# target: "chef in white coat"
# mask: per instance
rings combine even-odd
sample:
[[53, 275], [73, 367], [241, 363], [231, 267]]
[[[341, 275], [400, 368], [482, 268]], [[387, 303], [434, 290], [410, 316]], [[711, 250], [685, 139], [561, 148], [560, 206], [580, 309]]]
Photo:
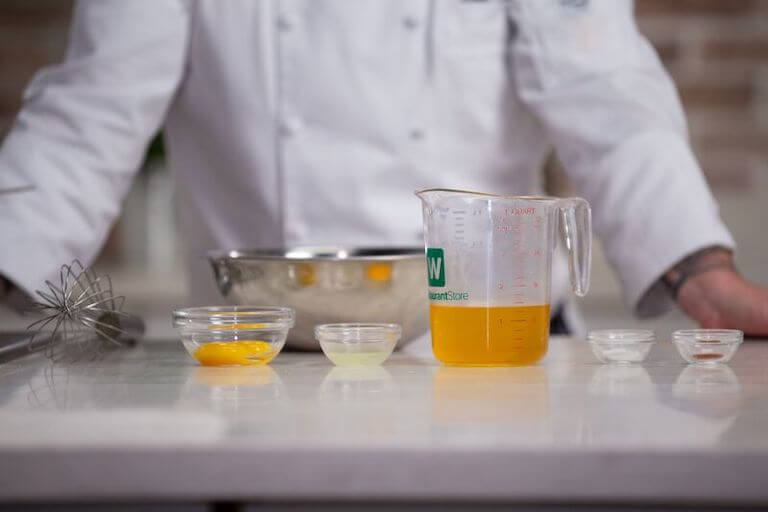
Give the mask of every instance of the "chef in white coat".
[[163, 129], [192, 283], [193, 302], [216, 301], [212, 278], [201, 257], [208, 249], [328, 244], [369, 245], [418, 245], [421, 241], [420, 207], [412, 192], [423, 187], [444, 187], [517, 194], [541, 193], [540, 168], [553, 147], [578, 190], [593, 205], [595, 228], [623, 285], [626, 301], [642, 316], [669, 309], [675, 297], [701, 324], [739, 327], [752, 332], [768, 332], [768, 294], [740, 278], [730, 263], [733, 244], [688, 143], [684, 116], [674, 86], [650, 45], [636, 29], [630, 0], [463, 1], [459, 0], [102, 0], [77, 2], [65, 62], [40, 71], [25, 91], [23, 106], [0, 151], [0, 188], [32, 184], [36, 191], [0, 197], [0, 274], [5, 287], [31, 292], [73, 257], [90, 262], [99, 250], [155, 132]]

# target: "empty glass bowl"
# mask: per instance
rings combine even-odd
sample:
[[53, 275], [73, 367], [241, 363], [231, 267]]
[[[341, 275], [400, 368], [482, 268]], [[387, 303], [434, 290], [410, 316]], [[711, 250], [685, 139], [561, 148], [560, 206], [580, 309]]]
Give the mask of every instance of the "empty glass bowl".
[[743, 340], [743, 332], [739, 330], [719, 329], [687, 329], [675, 331], [673, 335], [673, 340], [680, 354], [689, 364], [704, 365], [714, 365], [728, 362], [734, 355]]
[[639, 363], [645, 360], [649, 353], [652, 346], [655, 342], [655, 335], [653, 331], [642, 329], [609, 329], [589, 331], [588, 340], [595, 356], [603, 363], [628, 364]]
[[217, 306], [215, 307], [198, 307], [176, 310], [173, 314], [173, 324], [179, 331], [182, 343], [191, 356], [204, 366], [253, 366], [266, 364], [276, 357], [285, 343], [287, 335], [294, 322], [294, 312], [291, 308], [275, 307], [229, 306]]
[[315, 336], [326, 356], [335, 364], [339, 366], [369, 366], [382, 364], [391, 354], [401, 336], [402, 331], [400, 326], [396, 324], [354, 323], [340, 323], [338, 324], [322, 324], [315, 327]]

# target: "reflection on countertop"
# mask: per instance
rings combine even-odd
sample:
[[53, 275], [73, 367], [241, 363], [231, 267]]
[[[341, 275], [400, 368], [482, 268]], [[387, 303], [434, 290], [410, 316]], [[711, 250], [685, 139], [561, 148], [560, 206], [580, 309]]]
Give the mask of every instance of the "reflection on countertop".
[[[549, 356], [539, 365], [519, 368], [466, 368], [440, 366], [423, 346], [395, 354], [385, 366], [366, 368], [333, 367], [321, 354], [283, 353], [268, 367], [209, 368], [197, 366], [178, 343], [148, 341], [132, 349], [114, 351], [97, 360], [57, 366], [38, 355], [4, 365], [0, 374], [0, 415], [18, 418], [41, 413], [60, 429], [65, 416], [74, 426], [80, 416], [96, 421], [81, 433], [70, 432], [66, 438], [84, 444], [110, 437], [88, 435], [88, 430], [110, 429], [121, 414], [149, 423], [188, 414], [214, 418], [222, 440], [302, 445], [393, 446], [490, 446], [499, 447], [692, 449], [699, 447], [716, 448], [727, 438], [728, 444], [768, 450], [768, 441], [763, 434], [768, 424], [768, 410], [754, 398], [765, 391], [766, 377], [761, 364], [768, 356], [768, 345], [746, 342], [730, 366], [696, 367], [683, 364], [670, 344], [660, 343], [646, 365], [613, 366], [597, 363], [583, 340], [553, 338]], [[48, 441], [47, 429], [1, 430], [0, 447], [18, 442]], [[750, 418], [748, 425], [740, 424], [740, 436], [728, 436], [728, 432], [742, 414]]]

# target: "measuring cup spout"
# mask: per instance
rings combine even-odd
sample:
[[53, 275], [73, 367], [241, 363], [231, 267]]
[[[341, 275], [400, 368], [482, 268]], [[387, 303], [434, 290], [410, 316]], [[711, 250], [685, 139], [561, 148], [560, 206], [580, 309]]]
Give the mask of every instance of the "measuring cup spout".
[[464, 191], [445, 189], [430, 188], [432, 189], [422, 189], [413, 193], [422, 200], [424, 206], [429, 207], [433, 207], [438, 200], [443, 199], [449, 196], [465, 195], [473, 193]]
[[435, 189], [424, 189], [420, 190], [414, 192], [414, 196], [415, 195], [422, 201], [423, 205], [430, 205], [431, 201], [435, 194]]
[[580, 297], [585, 296], [589, 288], [591, 268], [591, 209], [588, 202], [581, 198], [567, 198], [558, 200], [558, 207], [560, 214], [560, 225], [568, 252], [569, 256], [570, 278], [572, 287], [575, 294]]

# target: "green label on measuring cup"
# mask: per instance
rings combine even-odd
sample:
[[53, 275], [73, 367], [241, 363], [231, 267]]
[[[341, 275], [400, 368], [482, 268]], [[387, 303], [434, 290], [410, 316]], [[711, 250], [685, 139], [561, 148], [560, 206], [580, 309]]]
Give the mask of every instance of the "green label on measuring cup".
[[429, 286], [436, 287], [445, 287], [445, 269], [444, 252], [442, 248], [427, 248], [427, 251], [428, 281]]

